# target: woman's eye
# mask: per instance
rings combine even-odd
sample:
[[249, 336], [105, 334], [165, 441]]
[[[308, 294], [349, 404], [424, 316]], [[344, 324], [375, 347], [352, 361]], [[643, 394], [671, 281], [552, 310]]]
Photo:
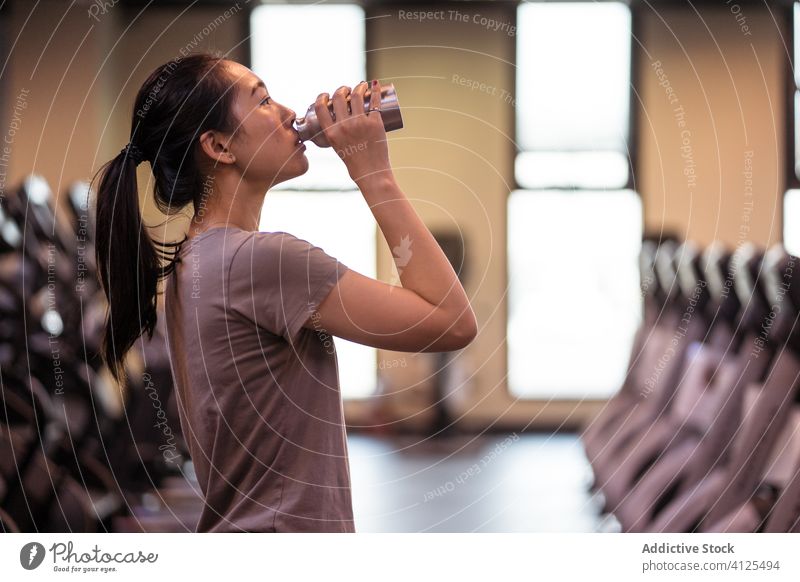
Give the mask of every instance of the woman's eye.
[[260, 101], [261, 105], [264, 105], [269, 103], [271, 99], [268, 95], [267, 97]]

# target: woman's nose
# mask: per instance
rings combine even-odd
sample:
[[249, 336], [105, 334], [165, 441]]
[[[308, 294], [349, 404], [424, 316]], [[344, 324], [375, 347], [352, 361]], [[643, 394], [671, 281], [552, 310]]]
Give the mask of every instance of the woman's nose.
[[296, 115], [295, 111], [290, 108], [286, 107], [288, 124], [293, 125], [295, 120], [296, 120], [297, 115]]

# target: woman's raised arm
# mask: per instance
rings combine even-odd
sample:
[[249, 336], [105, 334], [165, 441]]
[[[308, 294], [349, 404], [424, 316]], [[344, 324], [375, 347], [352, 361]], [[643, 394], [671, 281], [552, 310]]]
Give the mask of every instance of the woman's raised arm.
[[[345, 98], [350, 91], [348, 87], [340, 87], [333, 95], [334, 123], [327, 108], [328, 94], [320, 94], [315, 105], [316, 112], [327, 138], [347, 167], [351, 177], [358, 185], [390, 248], [403, 247], [402, 265], [398, 265], [402, 287], [385, 284], [351, 270], [344, 274], [305, 326], [366, 345], [402, 351], [446, 351], [464, 348], [477, 335], [477, 324], [467, 296], [455, 272], [436, 241], [396, 182], [389, 163], [386, 136], [380, 116], [375, 113], [366, 116], [363, 103], [367, 85], [362, 82], [352, 92], [350, 112]], [[380, 106], [380, 87], [376, 84], [372, 86], [371, 108]]]

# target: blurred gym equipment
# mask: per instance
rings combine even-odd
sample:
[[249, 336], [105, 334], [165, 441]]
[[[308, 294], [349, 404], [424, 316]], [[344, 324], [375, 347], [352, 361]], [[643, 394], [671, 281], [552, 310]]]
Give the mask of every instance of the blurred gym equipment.
[[693, 244], [645, 240], [641, 254], [642, 284], [645, 312], [635, 343], [625, 383], [583, 433], [584, 446], [595, 476], [593, 489], [603, 499], [605, 510], [616, 518], [624, 531], [677, 532], [716, 532], [796, 531], [800, 520], [800, 412], [797, 387], [800, 376], [800, 330], [796, 326], [800, 310], [800, 276], [796, 272], [796, 259], [778, 245], [765, 252], [747, 242], [731, 254], [721, 244], [713, 244], [703, 252]]
[[[158, 411], [153, 408], [154, 392], [165, 410], [170, 411], [171, 383], [168, 363], [163, 356], [163, 339], [156, 335], [152, 343], [140, 341], [135, 351], [142, 359], [129, 368], [130, 386], [123, 394], [102, 366], [98, 355], [105, 305], [96, 277], [88, 185], [81, 182], [70, 187], [64, 204], [57, 204], [46, 181], [32, 174], [0, 207], [0, 360], [2, 407], [0, 418], [0, 527], [5, 531], [90, 532], [115, 530], [114, 524], [134, 518], [150, 493], [173, 475], [181, 475], [183, 467], [169, 461], [182, 455], [165, 456], [163, 433], [153, 428]], [[183, 451], [179, 433], [176, 429], [175, 451]], [[177, 424], [177, 412], [168, 415]]]

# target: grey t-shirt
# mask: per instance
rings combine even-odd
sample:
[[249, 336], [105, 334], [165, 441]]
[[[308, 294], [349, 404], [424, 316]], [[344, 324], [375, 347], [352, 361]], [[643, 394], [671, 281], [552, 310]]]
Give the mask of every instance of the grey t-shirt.
[[182, 428], [205, 501], [196, 531], [231, 532], [354, 532], [348, 454], [335, 350], [325, 329], [302, 327], [348, 268], [316, 246], [287, 233], [250, 232], [230, 227], [213, 228], [183, 243], [175, 270], [166, 281], [165, 302], [169, 352]]

